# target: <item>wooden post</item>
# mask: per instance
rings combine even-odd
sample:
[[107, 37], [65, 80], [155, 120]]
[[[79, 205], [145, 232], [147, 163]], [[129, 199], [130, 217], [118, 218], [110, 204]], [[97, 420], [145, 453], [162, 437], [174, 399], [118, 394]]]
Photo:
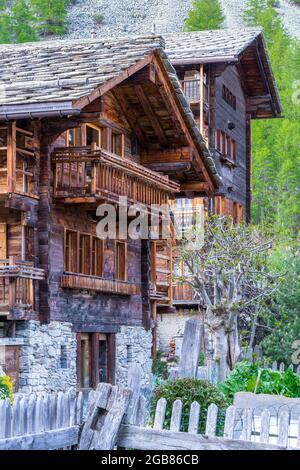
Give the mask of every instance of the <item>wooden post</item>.
[[179, 378], [196, 378], [198, 368], [201, 345], [203, 334], [203, 326], [198, 318], [191, 318], [186, 321], [185, 326], [183, 341], [179, 365]]
[[200, 64], [200, 77], [199, 88], [200, 108], [200, 132], [203, 137], [203, 121], [204, 101], [204, 69], [203, 64]]
[[8, 125], [7, 144], [7, 184], [8, 192], [10, 193], [14, 192], [15, 188], [16, 180], [15, 182], [16, 174], [16, 124], [17, 123], [13, 122]]

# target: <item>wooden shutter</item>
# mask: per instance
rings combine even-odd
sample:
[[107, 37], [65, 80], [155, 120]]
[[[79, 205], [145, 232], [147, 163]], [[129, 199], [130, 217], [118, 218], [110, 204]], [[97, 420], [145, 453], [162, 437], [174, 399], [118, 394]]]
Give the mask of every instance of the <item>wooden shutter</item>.
[[0, 223], [0, 259], [6, 259], [7, 257], [7, 246], [6, 239], [7, 235], [6, 234], [7, 232], [6, 227], [6, 223]]

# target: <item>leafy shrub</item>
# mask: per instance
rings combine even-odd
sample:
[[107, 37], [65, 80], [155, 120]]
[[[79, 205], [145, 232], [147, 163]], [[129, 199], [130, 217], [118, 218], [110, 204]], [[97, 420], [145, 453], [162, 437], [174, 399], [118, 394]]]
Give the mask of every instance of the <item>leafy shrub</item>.
[[98, 25], [103, 23], [104, 19], [104, 15], [100, 14], [97, 14], [93, 15], [93, 20], [95, 24], [99, 24]]
[[[201, 408], [199, 432], [204, 432], [208, 406], [213, 403], [217, 405], [219, 409], [223, 410], [228, 406], [224, 394], [218, 390], [217, 387], [207, 382], [194, 379], [177, 379], [173, 381], [168, 381], [157, 386], [155, 390], [151, 405], [151, 419], [153, 420], [157, 402], [160, 398], [164, 397], [167, 401], [165, 425], [168, 429], [170, 422], [173, 402], [177, 399], [180, 399], [183, 404], [181, 426], [181, 431], [187, 431], [188, 427], [189, 413], [191, 405], [195, 400], [199, 403]], [[222, 426], [222, 418], [218, 425]], [[224, 417], [222, 411], [220, 414], [221, 418]]]
[[13, 384], [12, 380], [9, 376], [5, 375], [4, 376], [0, 376], [0, 399], [4, 400], [8, 398], [10, 398], [11, 401], [13, 401]]
[[291, 3], [295, 5], [300, 5], [300, 0], [290, 0], [290, 4]]
[[157, 351], [156, 357], [153, 361], [152, 370], [152, 372], [155, 376], [164, 380], [168, 379], [168, 374], [169, 376], [168, 370], [168, 366], [166, 362], [162, 360], [162, 355], [163, 355], [162, 351]]
[[236, 365], [235, 369], [230, 373], [226, 380], [218, 385], [218, 389], [225, 395], [228, 401], [233, 402], [234, 394], [241, 391], [278, 395], [295, 398], [300, 397], [300, 377], [290, 369], [288, 369], [284, 372], [275, 371], [268, 369], [263, 369], [262, 365], [258, 363], [253, 364], [246, 361], [242, 361]]

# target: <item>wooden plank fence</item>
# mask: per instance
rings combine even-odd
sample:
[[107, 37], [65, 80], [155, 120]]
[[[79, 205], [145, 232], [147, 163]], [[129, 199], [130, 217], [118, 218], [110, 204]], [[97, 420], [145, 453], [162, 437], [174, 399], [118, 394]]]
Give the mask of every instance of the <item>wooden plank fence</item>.
[[4, 400], [0, 400], [0, 450], [20, 450], [25, 449], [38, 450], [57, 449], [77, 445], [79, 436], [79, 428], [82, 423], [84, 418], [83, 414], [85, 402], [92, 396], [92, 392], [85, 398], [81, 391], [78, 395], [67, 393], [60, 392], [51, 394], [39, 395], [32, 394], [16, 397], [12, 405], [9, 399]]
[[[117, 447], [141, 450], [280, 450], [291, 448], [300, 448], [300, 412], [296, 417], [285, 407], [279, 410], [274, 431], [274, 414], [267, 408], [255, 413], [256, 409], [229, 407], [225, 412], [212, 403], [207, 410], [202, 410], [198, 402], [192, 403], [187, 415], [182, 402], [178, 399], [173, 403], [171, 417], [166, 427], [167, 400], [163, 397], [157, 402], [152, 425], [149, 424], [147, 402], [140, 392], [140, 369], [134, 365], [129, 377], [128, 389], [102, 383], [84, 399], [83, 394], [73, 395], [63, 392], [39, 396], [33, 395], [17, 397], [13, 405], [8, 400], [0, 401], [0, 450], [46, 450], [75, 448], [81, 450], [108, 450]], [[199, 434], [200, 422], [204, 434]]]
[[[260, 416], [260, 426], [253, 429], [254, 409], [238, 409], [233, 406], [229, 407], [226, 412], [223, 436], [217, 436], [217, 427], [219, 410], [215, 404], [211, 404], [208, 408], [204, 435], [199, 434], [199, 421], [201, 414], [200, 405], [195, 401], [190, 408], [187, 433], [181, 431], [183, 403], [177, 399], [173, 404], [169, 428], [165, 429], [165, 423], [167, 403], [165, 398], [161, 398], [157, 403], [152, 426], [137, 422], [126, 414], [133, 392], [129, 389], [120, 389], [107, 384], [101, 384], [98, 388], [96, 393], [97, 397], [94, 405], [89, 409], [89, 416], [84, 426], [79, 445], [79, 449], [104, 450], [112, 449], [116, 446], [124, 448], [133, 448], [137, 450], [273, 450], [284, 450], [290, 448], [290, 422], [288, 410], [284, 409], [279, 413], [278, 432], [275, 443], [270, 442], [270, 426], [271, 418], [270, 411], [266, 409]], [[300, 415], [297, 424], [297, 433], [294, 447], [300, 447]]]

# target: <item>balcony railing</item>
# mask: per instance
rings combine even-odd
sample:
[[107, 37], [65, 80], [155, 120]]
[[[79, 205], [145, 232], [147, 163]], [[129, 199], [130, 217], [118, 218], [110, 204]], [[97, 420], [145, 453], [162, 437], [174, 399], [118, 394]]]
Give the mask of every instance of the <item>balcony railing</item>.
[[52, 155], [52, 159], [54, 166], [54, 198], [64, 198], [66, 202], [83, 202], [91, 198], [117, 201], [120, 196], [127, 196], [129, 202], [139, 202], [147, 205], [156, 204], [167, 204], [170, 195], [179, 191], [179, 186], [167, 177], [146, 168], [127, 158], [123, 158], [98, 148], [94, 149], [90, 147], [64, 147], [55, 149]]
[[99, 277], [80, 274], [74, 273], [65, 273], [61, 278], [61, 287], [65, 288], [76, 289], [83, 289], [114, 294], [125, 295], [136, 295], [140, 293], [140, 288], [135, 284], [124, 281], [116, 280], [111, 280]]
[[34, 285], [36, 281], [44, 279], [44, 270], [37, 268], [35, 268], [31, 262], [21, 261], [12, 257], [4, 260], [0, 260], [0, 316], [7, 316], [15, 312], [34, 310]]
[[174, 285], [173, 283], [173, 303], [174, 305], [189, 304], [195, 304], [199, 303], [199, 300], [196, 295], [191, 286], [187, 284], [179, 284], [175, 283]]
[[[185, 80], [181, 81], [182, 89], [186, 97], [189, 101], [200, 101], [200, 86], [201, 80], [199, 79], [188, 79], [190, 80]], [[204, 103], [208, 103], [209, 95], [208, 87], [204, 83], [203, 88], [203, 97]]]

